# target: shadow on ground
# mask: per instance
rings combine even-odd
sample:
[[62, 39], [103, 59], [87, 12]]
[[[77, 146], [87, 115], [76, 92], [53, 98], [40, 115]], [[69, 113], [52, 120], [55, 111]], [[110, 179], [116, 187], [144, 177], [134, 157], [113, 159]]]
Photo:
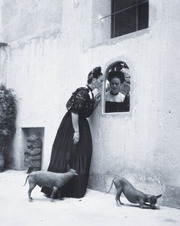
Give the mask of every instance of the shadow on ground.
[[62, 200], [55, 200], [55, 202], [51, 202], [44, 194], [40, 192], [40, 187], [37, 186], [32, 192], [33, 202], [29, 202], [27, 193], [28, 189], [28, 183], [26, 186], [22, 186], [27, 175], [25, 171], [8, 170], [0, 173], [0, 203], [1, 207], [0, 214], [0, 225], [5, 226], [20, 226], [24, 225], [29, 226], [36, 225], [51, 226], [49, 225], [58, 226], [115, 226], [113, 225], [132, 226], [180, 226], [180, 210], [161, 206], [154, 210], [148, 208], [142, 209], [139, 206], [130, 204], [125, 198], [122, 198], [123, 206], [117, 207], [115, 200], [115, 196], [111, 194], [106, 194], [92, 190], [87, 190], [86, 196], [81, 199], [65, 198]]

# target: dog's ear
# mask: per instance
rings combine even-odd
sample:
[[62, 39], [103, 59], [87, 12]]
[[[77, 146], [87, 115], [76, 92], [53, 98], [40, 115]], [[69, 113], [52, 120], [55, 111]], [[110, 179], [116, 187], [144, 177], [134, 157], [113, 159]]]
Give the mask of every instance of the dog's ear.
[[67, 166], [67, 170], [68, 172], [71, 168], [69, 164]]
[[157, 199], [161, 197], [163, 195], [161, 194], [156, 196]]

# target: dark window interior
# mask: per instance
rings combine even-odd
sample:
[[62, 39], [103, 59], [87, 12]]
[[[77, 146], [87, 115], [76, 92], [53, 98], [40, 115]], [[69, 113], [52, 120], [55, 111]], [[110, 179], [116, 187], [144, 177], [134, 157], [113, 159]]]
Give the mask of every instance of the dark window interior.
[[148, 10], [149, 12], [149, 4], [147, 0], [112, 0], [112, 8], [111, 15], [112, 13], [111, 20], [111, 38], [124, 35], [133, 32], [143, 29], [147, 28], [148, 26], [148, 19], [149, 15]]

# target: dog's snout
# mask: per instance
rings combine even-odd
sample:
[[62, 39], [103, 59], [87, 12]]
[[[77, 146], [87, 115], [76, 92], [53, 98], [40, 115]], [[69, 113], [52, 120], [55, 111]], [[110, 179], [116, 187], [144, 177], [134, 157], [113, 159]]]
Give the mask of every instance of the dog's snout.
[[76, 170], [72, 169], [70, 171], [76, 176], [78, 176], [78, 172], [77, 174]]
[[74, 175], [77, 176], [79, 175], [77, 173], [74, 169]]
[[154, 209], [156, 209], [156, 205], [155, 204], [151, 204], [151, 208]]

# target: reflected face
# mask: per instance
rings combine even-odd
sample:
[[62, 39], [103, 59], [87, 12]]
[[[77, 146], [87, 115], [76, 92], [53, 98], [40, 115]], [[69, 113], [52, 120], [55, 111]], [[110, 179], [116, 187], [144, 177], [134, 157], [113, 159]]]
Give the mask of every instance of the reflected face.
[[103, 76], [104, 75], [100, 75], [95, 81], [95, 88], [99, 89], [102, 85], [103, 83], [103, 79], [104, 81]]
[[119, 78], [113, 78], [112, 80], [111, 78], [110, 85], [110, 92], [113, 94], [118, 94], [120, 89], [121, 82]]

